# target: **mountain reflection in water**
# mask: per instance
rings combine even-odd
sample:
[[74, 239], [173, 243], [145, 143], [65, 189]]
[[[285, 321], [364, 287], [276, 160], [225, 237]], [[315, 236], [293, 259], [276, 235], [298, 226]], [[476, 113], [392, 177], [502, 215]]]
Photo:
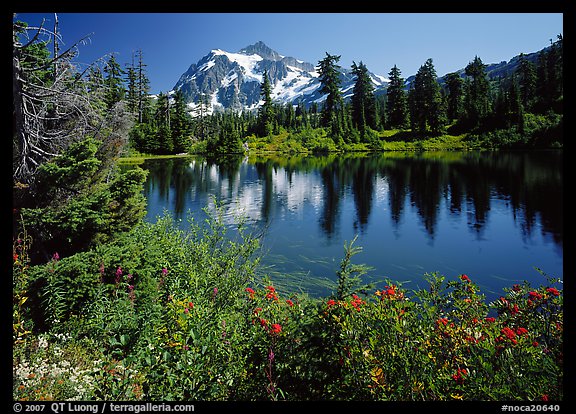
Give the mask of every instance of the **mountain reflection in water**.
[[562, 277], [563, 244], [563, 154], [559, 151], [539, 152], [445, 152], [360, 154], [280, 157], [232, 156], [216, 160], [199, 157], [147, 160], [142, 167], [150, 171], [144, 192], [148, 200], [148, 221], [168, 210], [177, 218], [185, 218], [190, 211], [197, 219], [204, 214], [203, 208], [214, 212], [214, 198], [221, 205], [227, 224], [233, 224], [240, 215], [257, 229], [266, 229], [263, 241], [267, 271], [281, 286], [283, 281], [312, 294], [331, 293], [325, 281], [336, 280], [335, 272], [343, 255], [343, 244], [358, 235], [357, 245], [363, 246], [363, 252], [354, 258], [356, 263], [364, 263], [374, 267], [369, 276], [375, 281], [389, 279], [406, 283], [407, 288], [424, 287], [423, 274], [437, 271], [449, 278], [465, 273], [474, 278], [487, 296], [500, 294], [502, 288], [526, 280], [538, 286], [547, 282], [534, 268], [538, 267], [551, 276]]

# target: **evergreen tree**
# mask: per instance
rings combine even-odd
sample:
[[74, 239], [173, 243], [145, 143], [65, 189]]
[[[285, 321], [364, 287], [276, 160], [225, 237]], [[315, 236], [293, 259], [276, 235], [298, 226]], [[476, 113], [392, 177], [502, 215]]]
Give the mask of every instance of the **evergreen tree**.
[[526, 109], [530, 109], [532, 106], [535, 98], [536, 88], [536, 69], [533, 63], [526, 59], [525, 55], [521, 52], [519, 59], [519, 65], [516, 71], [516, 75], [518, 79], [522, 104]]
[[138, 105], [137, 77], [137, 72], [134, 63], [134, 54], [133, 54], [131, 63], [126, 65], [125, 76], [126, 74], [126, 85], [127, 85], [125, 98], [127, 103], [127, 109], [133, 114], [137, 115]]
[[321, 126], [330, 127], [333, 135], [339, 135], [342, 129], [342, 123], [343, 101], [340, 90], [341, 81], [339, 71], [340, 67], [337, 63], [341, 56], [331, 55], [326, 52], [326, 57], [318, 63], [319, 78], [321, 83], [320, 93], [326, 94], [326, 98], [321, 116]]
[[107, 62], [104, 69], [106, 90], [105, 101], [109, 109], [113, 107], [118, 102], [124, 99], [125, 91], [122, 78], [124, 71], [123, 71], [113, 55], [112, 55]]
[[414, 86], [411, 90], [412, 97], [411, 116], [415, 128], [420, 132], [426, 132], [429, 126], [432, 133], [439, 133], [446, 122], [441, 93], [436, 74], [432, 61], [432, 59], [428, 59], [424, 65], [419, 68], [414, 81]]
[[458, 73], [450, 73], [446, 75], [446, 87], [448, 92], [447, 97], [447, 117], [451, 120], [456, 120], [460, 119], [464, 112], [464, 81]]
[[158, 147], [158, 152], [162, 154], [168, 154], [173, 152], [174, 146], [171, 130], [170, 107], [170, 100], [168, 95], [161, 92], [158, 96], [158, 99], [156, 103], [155, 120], [157, 126], [155, 136]]
[[137, 56], [138, 62], [136, 68], [136, 91], [137, 97], [138, 119], [138, 123], [148, 122], [150, 119], [150, 100], [148, 95], [150, 91], [150, 82], [146, 74], [146, 64], [144, 64], [142, 50], [137, 50]]
[[367, 126], [373, 129], [377, 129], [376, 104], [374, 94], [374, 89], [367, 69], [362, 61], [357, 65], [354, 61], [352, 65], [352, 72], [356, 77], [356, 79], [351, 100], [352, 106], [352, 122], [353, 126], [360, 130], [363, 135]]
[[174, 105], [172, 106], [171, 125], [171, 134], [173, 139], [174, 147], [173, 149], [175, 153], [187, 152], [188, 148], [188, 144], [190, 127], [190, 122], [189, 115], [186, 110], [186, 105], [182, 91], [178, 89], [174, 94]]
[[486, 66], [477, 55], [473, 61], [468, 64], [465, 69], [465, 73], [469, 80], [466, 84], [467, 86], [465, 104], [466, 117], [472, 126], [477, 126], [490, 114], [490, 87], [486, 72]]
[[267, 70], [264, 70], [263, 77], [263, 81], [261, 85], [261, 96], [263, 100], [263, 104], [259, 110], [259, 135], [263, 137], [265, 136], [269, 136], [273, 133], [274, 129], [274, 116], [275, 112], [271, 96], [271, 86]]
[[387, 98], [386, 109], [388, 125], [389, 128], [399, 128], [401, 129], [406, 127], [408, 123], [408, 108], [407, 97], [404, 88], [404, 79], [400, 77], [401, 72], [395, 64], [388, 75], [389, 75], [390, 82], [387, 89]]

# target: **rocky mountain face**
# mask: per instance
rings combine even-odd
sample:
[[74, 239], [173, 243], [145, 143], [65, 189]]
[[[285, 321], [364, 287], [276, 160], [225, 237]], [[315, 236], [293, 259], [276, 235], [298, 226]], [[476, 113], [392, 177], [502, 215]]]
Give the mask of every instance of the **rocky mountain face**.
[[[208, 104], [202, 105], [208, 113], [230, 109], [237, 111], [256, 110], [261, 104], [260, 88], [263, 78], [263, 71], [267, 71], [272, 87], [272, 99], [278, 103], [295, 105], [301, 103], [308, 106], [314, 103], [321, 103], [326, 97], [319, 92], [320, 87], [319, 74], [315, 65], [293, 57], [283, 56], [260, 41], [235, 52], [229, 52], [219, 49], [215, 49], [191, 66], [180, 78], [172, 90], [182, 90], [191, 111], [198, 110], [201, 100]], [[518, 65], [519, 55], [509, 60], [494, 64], [487, 64], [486, 70], [489, 78], [496, 78], [513, 72]], [[350, 69], [340, 68], [342, 95], [346, 99], [352, 95], [355, 79]], [[380, 75], [370, 73], [376, 95], [385, 92], [389, 80]], [[539, 51], [524, 55], [529, 60], [536, 63]], [[414, 74], [404, 80], [407, 90], [414, 79]], [[445, 75], [438, 78], [440, 84], [444, 83]], [[464, 68], [456, 72], [465, 77]]]
[[[272, 87], [272, 97], [275, 102], [309, 105], [313, 102], [321, 102], [326, 98], [318, 90], [320, 86], [319, 75], [314, 64], [279, 54], [260, 41], [237, 52], [229, 52], [218, 49], [213, 50], [199, 61], [191, 66], [180, 78], [173, 89], [182, 91], [191, 109], [199, 106], [201, 99], [208, 102], [209, 112], [228, 109], [237, 110], [254, 110], [261, 105], [260, 87], [263, 79], [263, 72], [267, 71]], [[350, 70], [341, 68], [342, 89], [344, 98], [351, 96], [355, 79]], [[382, 76], [370, 74], [376, 91], [385, 90], [388, 80]]]

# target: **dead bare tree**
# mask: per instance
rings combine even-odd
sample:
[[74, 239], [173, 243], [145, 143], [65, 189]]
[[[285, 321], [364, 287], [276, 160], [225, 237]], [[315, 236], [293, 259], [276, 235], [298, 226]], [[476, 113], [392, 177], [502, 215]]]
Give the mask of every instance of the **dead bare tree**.
[[[45, 28], [45, 21], [38, 27], [32, 27], [17, 21], [13, 23], [13, 176], [15, 183], [27, 184], [31, 182], [38, 167], [44, 162], [59, 154], [71, 144], [84, 138], [89, 134], [95, 135], [101, 130], [104, 120], [91, 101], [93, 95], [86, 92], [86, 86], [82, 79], [88, 67], [82, 72], [71, 62], [78, 54], [78, 46], [87, 42], [90, 36], [85, 36], [67, 49], [61, 50], [62, 40], [58, 31], [58, 20], [55, 14], [54, 32]], [[53, 43], [52, 57], [38, 58], [38, 51], [50, 43]]]

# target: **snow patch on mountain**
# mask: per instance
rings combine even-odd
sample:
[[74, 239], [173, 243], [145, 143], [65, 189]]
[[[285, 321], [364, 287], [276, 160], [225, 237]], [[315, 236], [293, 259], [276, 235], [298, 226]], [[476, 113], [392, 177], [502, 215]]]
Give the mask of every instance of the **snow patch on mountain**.
[[[260, 86], [263, 80], [263, 72], [267, 72], [272, 87], [271, 92], [272, 100], [278, 103], [296, 105], [301, 103], [307, 106], [315, 102], [320, 103], [326, 98], [319, 91], [321, 85], [316, 67], [312, 64], [296, 58], [281, 55], [260, 41], [237, 52], [230, 52], [220, 49], [214, 49], [186, 71], [173, 88], [182, 91], [192, 113], [199, 113], [200, 108], [199, 101], [202, 96], [208, 97], [210, 103], [209, 108], [201, 108], [207, 113], [230, 109], [238, 111], [254, 111], [262, 105]], [[348, 69], [341, 69], [342, 88], [344, 99], [351, 96], [355, 80]], [[376, 90], [384, 90], [389, 81], [385, 77], [370, 73], [371, 79]]]

